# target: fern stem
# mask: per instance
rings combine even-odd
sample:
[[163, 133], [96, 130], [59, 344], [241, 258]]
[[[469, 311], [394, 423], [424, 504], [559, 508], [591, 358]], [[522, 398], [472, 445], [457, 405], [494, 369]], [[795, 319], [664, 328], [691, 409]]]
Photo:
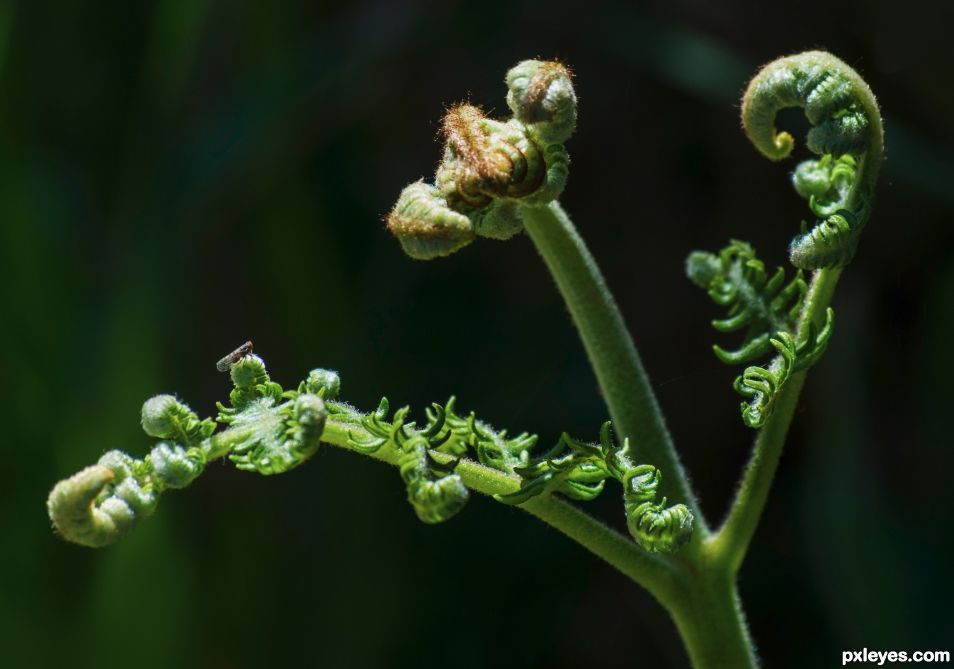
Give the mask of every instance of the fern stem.
[[[779, 394], [775, 408], [756, 438], [752, 454], [741, 483], [723, 525], [707, 542], [705, 552], [713, 562], [726, 566], [730, 574], [735, 574], [740, 567], [761, 517], [806, 375], [807, 370], [795, 373]], [[823, 321], [842, 269], [820, 269], [813, 276], [798, 323], [798, 337], [805, 336], [810, 324], [820, 325]]]
[[697, 573], [671, 607], [672, 616], [682, 638], [694, 669], [754, 669], [759, 666], [745, 620], [733, 578], [727, 578], [725, 573]]
[[[674, 575], [672, 567], [656, 554], [647, 553], [627, 537], [565, 501], [545, 493], [530, 499], [519, 507], [542, 520], [614, 567], [648, 590], [664, 604], [671, 598]], [[491, 496], [513, 493], [520, 488], [520, 478], [483, 465], [469, 458], [461, 458], [454, 470], [469, 489]], [[323, 442], [348, 450], [354, 450], [351, 444], [352, 438], [365, 436], [361, 427], [329, 418], [322, 436]], [[393, 466], [398, 466], [400, 453], [390, 442], [373, 453], [362, 453]], [[445, 463], [456, 459], [448, 454], [432, 450], [430, 454], [437, 461]]]
[[522, 216], [526, 230], [550, 271], [577, 327], [619, 438], [630, 438], [641, 460], [651, 462], [663, 472], [662, 495], [689, 506], [696, 520], [693, 542], [708, 535], [708, 529], [664, 421], [661, 411], [638, 353], [617, 306], [596, 263], [569, 217], [556, 201], [545, 207], [522, 207]]

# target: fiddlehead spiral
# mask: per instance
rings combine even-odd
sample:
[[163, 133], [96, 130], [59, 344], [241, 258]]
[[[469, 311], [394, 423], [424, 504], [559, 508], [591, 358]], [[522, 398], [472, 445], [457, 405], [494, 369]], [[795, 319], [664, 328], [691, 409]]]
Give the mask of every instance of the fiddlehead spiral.
[[826, 323], [816, 335], [814, 328], [810, 328], [806, 339], [797, 345], [793, 335], [787, 332], [779, 332], [769, 341], [778, 354], [767, 367], [751, 366], [746, 368], [742, 375], [735, 380], [734, 387], [739, 394], [749, 399], [749, 403], [743, 402], [741, 406], [743, 421], [750, 428], [761, 428], [773, 409], [778, 394], [794, 372], [806, 369], [814, 364], [824, 352], [832, 332], [833, 320], [833, 311], [829, 308], [826, 313]]
[[475, 226], [468, 217], [451, 209], [437, 187], [418, 181], [406, 187], [402, 192], [394, 208], [387, 217], [387, 229], [399, 240], [405, 252], [412, 258], [425, 260], [448, 255], [469, 244], [475, 237]]
[[258, 356], [247, 355], [229, 362], [233, 385], [230, 408], [220, 405], [219, 421], [229, 427], [215, 434], [216, 424], [210, 419], [201, 420], [190, 408], [172, 395], [158, 395], [146, 401], [142, 407], [141, 422], [145, 433], [160, 440], [141, 461], [119, 450], [108, 451], [96, 464], [57, 484], [48, 498], [48, 512], [55, 528], [67, 540], [90, 547], [105, 546], [124, 536], [141, 520], [153, 512], [163, 491], [187, 487], [203, 472], [208, 462], [228, 455], [239, 468], [267, 474], [281, 473], [305, 461], [317, 449], [327, 416], [323, 397], [334, 397], [339, 384], [336, 373], [315, 369], [296, 391], [285, 391], [269, 378], [263, 362]]
[[406, 187], [387, 219], [387, 227], [399, 240], [406, 253], [415, 259], [429, 259], [448, 255], [468, 244], [477, 236], [505, 241], [523, 230], [520, 207], [545, 205], [560, 196], [569, 172], [569, 157], [562, 143], [572, 134], [576, 119], [576, 100], [568, 70], [560, 64], [543, 61], [523, 61], [507, 74], [508, 102], [515, 116], [505, 121], [491, 120], [476, 106], [464, 103], [449, 108], [443, 120], [444, 156], [436, 172], [434, 185], [420, 181]]
[[607, 478], [616, 478], [623, 486], [624, 510], [630, 535], [647, 552], [674, 552], [691, 537], [694, 516], [684, 504], [668, 506], [666, 497], [656, 503], [657, 491], [662, 474], [656, 467], [647, 464], [637, 465], [632, 461], [628, 440], [619, 448], [613, 441], [610, 422], [606, 422], [600, 429], [600, 444], [590, 444], [579, 441], [564, 434], [552, 449], [538, 457], [530, 459], [525, 450], [521, 455], [522, 464], [512, 470], [521, 477], [521, 488], [512, 494], [495, 496], [499, 501], [509, 504], [521, 504], [538, 495], [556, 493], [574, 500], [589, 501], [596, 498], [603, 490]]
[[802, 107], [813, 128], [807, 136], [807, 147], [822, 158], [803, 162], [794, 173], [793, 182], [798, 193], [808, 199], [812, 212], [821, 218], [811, 229], [804, 230], [790, 242], [790, 259], [801, 270], [840, 267], [849, 263], [854, 254], [860, 234], [868, 218], [883, 150], [883, 133], [879, 110], [873, 93], [855, 71], [842, 61], [825, 52], [811, 51], [774, 61], [765, 66], [750, 82], [742, 101], [742, 121], [746, 134], [759, 151], [772, 160], [781, 160], [791, 153], [795, 141], [789, 133], [776, 131], [775, 118], [779, 110], [790, 107]]
[[686, 543], [691, 537], [694, 519], [691, 511], [683, 504], [668, 505], [665, 497], [656, 504], [657, 491], [662, 475], [659, 469], [649, 464], [637, 465], [632, 461], [629, 442], [625, 439], [622, 447], [617, 447], [612, 437], [611, 426], [608, 421], [602, 427], [600, 433], [601, 446], [607, 468], [612, 475], [623, 484], [624, 507], [629, 533], [639, 545], [649, 552], [673, 552]]
[[55, 528], [67, 540], [90, 547], [101, 547], [112, 543], [130, 531], [139, 520], [150, 515], [155, 509], [159, 497], [164, 490], [185, 487], [203, 471], [208, 460], [208, 449], [203, 447], [215, 427], [211, 420], [201, 421], [187, 406], [170, 395], [160, 395], [147, 401], [142, 407], [142, 425], [147, 434], [180, 441], [160, 441], [143, 460], [137, 460], [118, 450], [106, 452], [96, 464], [57, 484], [48, 497], [48, 512]]
[[574, 132], [577, 118], [577, 100], [572, 81], [572, 75], [568, 68], [559, 62], [551, 61], [525, 60], [509, 70], [505, 78], [508, 88], [507, 103], [517, 120], [527, 125], [533, 135], [546, 144], [557, 144], [565, 142]]
[[751, 428], [761, 427], [774, 408], [776, 397], [793, 372], [807, 368], [820, 358], [826, 347], [833, 327], [833, 311], [828, 310], [826, 323], [818, 333], [811, 326], [803, 341], [795, 342], [799, 316], [802, 309], [807, 287], [799, 271], [788, 283], [781, 267], [770, 275], [749, 244], [733, 240], [729, 245], [718, 253], [696, 252], [690, 254], [686, 266], [687, 276], [697, 285], [706, 290], [714, 303], [728, 308], [727, 318], [712, 321], [713, 328], [721, 332], [731, 332], [746, 328], [743, 343], [736, 350], [726, 350], [715, 344], [712, 348], [719, 359], [728, 364], [749, 363], [775, 352], [775, 358], [766, 366], [750, 366], [734, 381], [734, 388], [750, 402], [742, 402], [742, 421]]
[[438, 463], [428, 452], [429, 446], [427, 439], [420, 434], [412, 437], [398, 439], [399, 447], [402, 452], [399, 462], [399, 471], [407, 487], [407, 498], [421, 521], [430, 524], [442, 522], [452, 517], [462, 510], [469, 498], [469, 492], [458, 474], [454, 473], [457, 460], [447, 464]]

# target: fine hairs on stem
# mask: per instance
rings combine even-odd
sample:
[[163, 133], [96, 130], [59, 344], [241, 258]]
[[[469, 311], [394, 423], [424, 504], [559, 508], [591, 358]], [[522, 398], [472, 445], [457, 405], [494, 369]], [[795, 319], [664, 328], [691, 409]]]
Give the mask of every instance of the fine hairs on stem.
[[[289, 390], [273, 380], [248, 341], [216, 365], [231, 376], [232, 389], [214, 418], [202, 418], [174, 395], [158, 395], [144, 402], [141, 419], [144, 432], [156, 442], [141, 459], [116, 449], [106, 452], [96, 463], [54, 485], [46, 506], [54, 528], [66, 541], [99, 548], [117, 541], [155, 511], [163, 493], [190, 485], [213, 460], [227, 458], [240, 470], [276, 476], [304, 464], [325, 444], [366, 455], [397, 468], [410, 506], [421, 521], [435, 525], [455, 517], [475, 492], [527, 511], [602, 558], [652, 594], [674, 620], [695, 669], [757, 667], [758, 661], [736, 589], [736, 577], [760, 519], [807, 371], [821, 359], [836, 328], [831, 302], [841, 272], [856, 254], [862, 230], [870, 218], [883, 147], [882, 123], [874, 95], [854, 70], [827, 52], [812, 51], [776, 60], [762, 68], [750, 82], [742, 103], [742, 125], [755, 148], [773, 162], [790, 156], [795, 138], [774, 126], [779, 110], [801, 106], [812, 127], [805, 144], [818, 157], [798, 163], [792, 175], [793, 188], [806, 200], [814, 223], [804, 223], [789, 245], [790, 270], [767, 267], [750, 244], [734, 239], [717, 252], [694, 251], [685, 262], [688, 277], [726, 311], [711, 323], [716, 332], [737, 338], [712, 346], [717, 359], [741, 369], [735, 381], [743, 424], [756, 431], [750, 459], [724, 522], [712, 530], [687, 477], [632, 338], [593, 256], [558, 199], [568, 181], [570, 160], [565, 146], [577, 125], [577, 99], [570, 70], [561, 62], [525, 60], [506, 73], [508, 119], [493, 119], [469, 102], [449, 107], [442, 123], [443, 156], [432, 180], [407, 185], [385, 223], [410, 258], [428, 260], [446, 257], [481, 239], [502, 241], [526, 232], [546, 265], [577, 329], [606, 404], [607, 419], [586, 438], [564, 433], [553, 444], [540, 444], [535, 434], [497, 429], [459, 406], [454, 396], [413, 416], [408, 406], [394, 409], [385, 397], [372, 411], [362, 411], [340, 399], [341, 381], [336, 372], [317, 368]], [[627, 532], [619, 533], [582, 509], [582, 505], [615, 488]]]

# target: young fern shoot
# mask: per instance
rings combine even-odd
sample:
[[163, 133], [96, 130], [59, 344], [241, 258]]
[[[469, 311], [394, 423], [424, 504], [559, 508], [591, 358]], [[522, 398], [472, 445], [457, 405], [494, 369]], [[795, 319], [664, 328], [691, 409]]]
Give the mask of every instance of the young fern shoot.
[[[142, 460], [115, 449], [53, 488], [46, 507], [55, 529], [65, 540], [97, 548], [118, 540], [155, 509], [162, 493], [190, 485], [211, 461], [228, 457], [239, 470], [278, 475], [305, 463], [324, 442], [397, 466], [410, 505], [423, 523], [441, 523], [462, 512], [473, 490], [522, 508], [553, 526], [649, 590], [673, 617], [696, 669], [757, 667], [758, 663], [736, 592], [735, 579], [764, 506], [807, 369], [820, 359], [832, 335], [834, 318], [829, 305], [841, 268], [852, 259], [871, 209], [883, 142], [880, 116], [871, 90], [849, 66], [825, 52], [808, 52], [771, 62], [752, 79], [742, 103], [743, 127], [756, 148], [773, 161], [791, 154], [794, 138], [775, 129], [775, 114], [784, 107], [802, 106], [813, 126], [806, 144], [819, 158], [799, 163], [791, 179], [818, 221], [802, 228], [789, 247], [794, 276], [779, 268], [770, 273], [749, 244], [736, 240], [717, 253], [693, 252], [685, 271], [727, 314], [711, 324], [721, 333], [744, 333], [735, 348], [712, 347], [726, 365], [747, 365], [735, 381], [745, 425], [758, 431], [751, 459], [726, 520], [716, 532], [709, 529], [675, 449], [633, 340], [591, 254], [557, 200], [567, 181], [570, 160], [564, 145], [577, 125], [577, 101], [569, 70], [561, 63], [531, 60], [516, 65], [506, 75], [511, 118], [495, 121], [471, 104], [452, 105], [443, 120], [444, 154], [432, 182], [419, 181], [406, 186], [385, 222], [409, 257], [424, 260], [446, 257], [480, 238], [504, 240], [526, 231], [548, 267], [577, 327], [610, 415], [592, 444], [564, 434], [552, 448], [540, 449], [535, 434], [510, 435], [458, 409], [455, 398], [426, 408], [422, 421], [412, 421], [407, 406], [393, 411], [386, 398], [370, 413], [339, 400], [340, 380], [335, 372], [316, 368], [292, 391], [273, 381], [249, 341], [216, 365], [229, 373], [234, 387], [215, 419], [202, 419], [173, 395], [158, 395], [142, 405], [142, 427], [157, 442]], [[611, 478], [621, 484], [627, 538], [576, 507], [602, 494]]]

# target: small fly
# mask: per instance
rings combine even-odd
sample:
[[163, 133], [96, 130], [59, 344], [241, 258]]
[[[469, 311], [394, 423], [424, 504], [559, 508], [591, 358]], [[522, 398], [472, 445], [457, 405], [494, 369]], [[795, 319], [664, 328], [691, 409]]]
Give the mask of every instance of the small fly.
[[252, 353], [253, 347], [252, 341], [247, 341], [232, 352], [225, 356], [216, 363], [216, 369], [220, 372], [226, 372], [230, 370], [231, 366], [235, 364], [244, 357]]

